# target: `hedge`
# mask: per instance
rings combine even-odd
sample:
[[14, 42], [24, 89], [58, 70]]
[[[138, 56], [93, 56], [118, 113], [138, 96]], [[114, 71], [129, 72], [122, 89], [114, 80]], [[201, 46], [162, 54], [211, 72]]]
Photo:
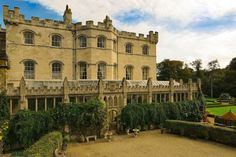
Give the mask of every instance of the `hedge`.
[[27, 149], [26, 148], [26, 152], [25, 150], [26, 157], [52, 157], [54, 152], [57, 148], [61, 148], [62, 144], [62, 134], [60, 132], [56, 132], [56, 131], [47, 134], [41, 138], [34, 144]]
[[178, 120], [193, 121], [197, 122], [201, 121], [202, 118], [204, 113], [204, 109], [205, 103], [200, 99], [201, 100], [185, 101], [177, 103], [173, 103], [169, 102], [165, 103], [140, 104], [129, 104], [122, 109], [119, 122], [121, 126], [125, 129], [131, 129], [138, 128], [142, 130], [146, 130], [146, 128], [150, 128], [151, 125], [158, 126], [162, 126], [165, 121], [165, 120], [169, 119], [174, 120]]
[[37, 112], [22, 110], [17, 113], [10, 121], [8, 130], [4, 139], [4, 151], [8, 151], [18, 149], [22, 149], [27, 148], [40, 138], [42, 136], [46, 134], [51, 131], [52, 131], [53, 127], [53, 120], [50, 115], [49, 112]]
[[175, 120], [167, 120], [164, 125], [165, 128], [171, 133], [177, 134], [190, 137], [198, 138], [202, 138], [214, 141], [225, 144], [233, 146], [236, 146], [236, 130], [228, 128], [216, 126], [209, 125], [204, 123], [195, 122], [191, 122]]

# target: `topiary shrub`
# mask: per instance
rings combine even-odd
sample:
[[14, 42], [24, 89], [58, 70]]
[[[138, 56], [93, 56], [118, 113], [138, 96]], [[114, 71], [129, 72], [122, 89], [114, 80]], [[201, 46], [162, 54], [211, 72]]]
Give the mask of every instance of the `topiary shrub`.
[[61, 149], [62, 145], [62, 134], [59, 132], [52, 132], [45, 135], [41, 138], [35, 143], [31, 146], [25, 151], [26, 157], [52, 157], [54, 152], [57, 148]]

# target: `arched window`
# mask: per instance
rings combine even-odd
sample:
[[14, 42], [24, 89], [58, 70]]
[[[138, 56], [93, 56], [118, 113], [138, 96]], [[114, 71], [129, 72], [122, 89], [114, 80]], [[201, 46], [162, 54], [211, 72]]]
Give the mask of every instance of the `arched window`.
[[101, 36], [97, 38], [97, 47], [101, 48], [105, 48], [105, 44], [106, 40], [105, 37]]
[[28, 31], [24, 32], [24, 43], [27, 44], [34, 44], [34, 34], [32, 32]]
[[143, 80], [147, 80], [149, 76], [149, 67], [143, 67], [142, 70], [142, 78]]
[[59, 47], [61, 46], [61, 37], [58, 35], [53, 35], [52, 38], [52, 46]]
[[85, 62], [81, 62], [79, 65], [80, 71], [80, 79], [87, 79], [87, 64]]
[[132, 44], [128, 43], [127, 45], [126, 43], [125, 49], [126, 53], [127, 53], [131, 54], [133, 50], [132, 49]]
[[24, 75], [25, 79], [35, 79], [35, 63], [32, 61], [27, 61], [25, 62], [24, 63]]
[[145, 44], [142, 48], [142, 54], [144, 55], [148, 55], [149, 53], [149, 47], [146, 45]]
[[61, 63], [56, 62], [52, 64], [52, 79], [62, 79], [62, 67]]
[[132, 79], [133, 75], [132, 77], [133, 73], [133, 67], [131, 66], [127, 66], [125, 70], [126, 70], [126, 79], [128, 80], [132, 80]]
[[106, 77], [106, 64], [104, 63], [99, 63], [97, 69], [98, 67], [97, 72], [97, 79], [105, 79]]
[[84, 36], [80, 36], [79, 39], [80, 44], [80, 48], [84, 48], [87, 47], [87, 38]]

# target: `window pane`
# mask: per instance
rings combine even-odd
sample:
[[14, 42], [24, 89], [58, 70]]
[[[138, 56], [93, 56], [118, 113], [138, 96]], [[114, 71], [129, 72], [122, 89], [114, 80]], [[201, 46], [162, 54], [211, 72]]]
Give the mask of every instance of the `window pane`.
[[132, 53], [132, 45], [131, 44], [127, 44], [126, 47], [126, 53]]
[[52, 66], [52, 78], [55, 79], [61, 79], [62, 78], [61, 69], [61, 64], [59, 63], [53, 63]]
[[80, 79], [87, 79], [87, 67], [86, 63], [80, 63]]
[[57, 35], [53, 35], [52, 38], [52, 46], [59, 47], [60, 47], [61, 43], [61, 37]]
[[145, 47], [144, 45], [142, 51], [144, 55], [148, 55], [148, 46], [145, 45]]
[[28, 110], [32, 111], [36, 111], [36, 99], [34, 98], [29, 98], [28, 101]]
[[34, 62], [32, 61], [28, 61], [24, 63], [25, 68], [24, 69], [24, 77], [27, 79], [34, 79], [35, 77], [35, 71]]
[[97, 47], [104, 48], [105, 46], [105, 38], [103, 37], [98, 37], [97, 43]]
[[98, 65], [97, 74], [97, 78], [100, 79], [105, 79], [106, 71], [106, 65], [102, 63], [101, 63], [99, 64]]
[[132, 80], [132, 67], [128, 66], [126, 69], [126, 79], [128, 80]]
[[80, 47], [83, 47], [81, 48], [86, 47], [87, 47], [87, 40], [85, 36], [82, 36], [79, 38], [80, 42]]
[[47, 98], [47, 110], [49, 110], [53, 108], [53, 98]]
[[24, 43], [27, 44], [33, 44], [34, 36], [34, 34], [30, 32], [25, 32], [24, 35], [24, 41], [25, 39]]
[[38, 111], [45, 111], [45, 98], [38, 98]]
[[148, 67], [144, 67], [142, 70], [142, 78], [143, 80], [147, 80], [149, 76], [149, 71]]

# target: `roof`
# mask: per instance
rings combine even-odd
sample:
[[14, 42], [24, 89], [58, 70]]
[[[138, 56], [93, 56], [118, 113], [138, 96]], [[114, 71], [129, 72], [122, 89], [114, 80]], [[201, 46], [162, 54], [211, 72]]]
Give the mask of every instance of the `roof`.
[[230, 111], [221, 116], [220, 118], [226, 120], [236, 121], [236, 115], [231, 112], [231, 109]]

